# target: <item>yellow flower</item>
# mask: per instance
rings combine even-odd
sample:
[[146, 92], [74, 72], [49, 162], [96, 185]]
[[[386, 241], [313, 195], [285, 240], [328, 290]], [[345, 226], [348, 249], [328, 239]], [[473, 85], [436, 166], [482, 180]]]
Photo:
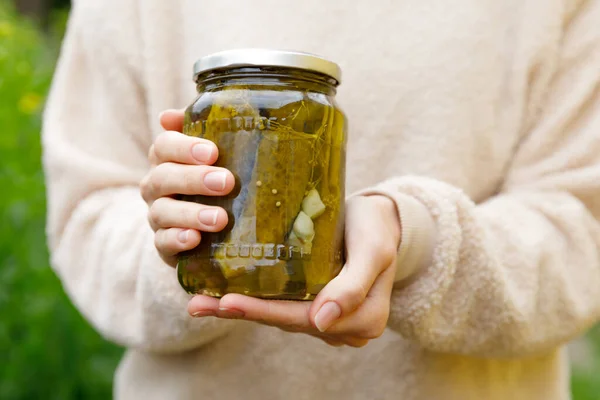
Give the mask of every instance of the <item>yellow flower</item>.
[[18, 108], [21, 113], [26, 114], [32, 114], [37, 111], [42, 101], [42, 97], [36, 93], [25, 93], [20, 99], [18, 103]]
[[14, 27], [10, 22], [6, 21], [0, 21], [0, 37], [11, 37], [14, 32]]

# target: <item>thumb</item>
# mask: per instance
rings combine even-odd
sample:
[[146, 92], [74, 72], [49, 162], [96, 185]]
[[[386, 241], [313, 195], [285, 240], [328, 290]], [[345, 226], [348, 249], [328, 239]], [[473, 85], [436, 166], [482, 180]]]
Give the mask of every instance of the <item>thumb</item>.
[[393, 235], [389, 235], [390, 229], [389, 224], [398, 222], [387, 217], [381, 202], [373, 197], [357, 197], [350, 200], [347, 205], [346, 218], [346, 238], [347, 260], [346, 264], [338, 276], [331, 281], [318, 295], [310, 309], [311, 322], [319, 331], [324, 332], [339, 319], [352, 313], [364, 302], [378, 276], [392, 264], [395, 260], [398, 242]]

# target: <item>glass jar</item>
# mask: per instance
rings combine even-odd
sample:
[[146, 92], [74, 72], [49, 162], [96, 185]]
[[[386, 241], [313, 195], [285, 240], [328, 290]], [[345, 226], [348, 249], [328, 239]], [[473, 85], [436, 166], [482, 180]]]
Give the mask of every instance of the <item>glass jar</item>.
[[194, 75], [199, 95], [185, 113], [184, 134], [212, 140], [219, 148], [219, 158], [215, 165], [229, 169], [237, 179], [234, 191], [226, 197], [180, 196], [181, 199], [224, 208], [229, 216], [229, 224], [221, 233], [203, 233], [200, 245], [194, 250], [179, 254], [178, 277], [183, 288], [190, 293], [220, 297], [228, 293], [239, 293], [260, 298], [299, 300], [311, 300], [332, 279], [339, 273], [343, 263], [344, 198], [345, 188], [346, 117], [333, 99], [340, 81], [340, 69], [336, 64], [314, 55], [284, 51], [248, 49], [222, 52], [201, 59], [194, 65]]

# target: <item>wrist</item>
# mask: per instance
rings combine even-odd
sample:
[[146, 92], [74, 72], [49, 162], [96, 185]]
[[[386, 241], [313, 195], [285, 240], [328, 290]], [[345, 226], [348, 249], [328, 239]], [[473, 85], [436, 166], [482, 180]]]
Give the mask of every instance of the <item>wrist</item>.
[[380, 202], [385, 218], [396, 222], [387, 226], [396, 226], [397, 231], [391, 233], [398, 244], [397, 251], [395, 282], [403, 281], [430, 265], [434, 248], [437, 238], [437, 228], [433, 217], [425, 205], [412, 196], [391, 189], [385, 183], [359, 192], [352, 195], [371, 197], [376, 201]]
[[386, 195], [374, 194], [366, 197], [370, 198], [377, 204], [377, 208], [381, 211], [383, 220], [386, 221], [387, 233], [395, 245], [395, 248], [399, 248], [401, 244], [402, 234], [402, 228], [400, 216], [395, 201]]

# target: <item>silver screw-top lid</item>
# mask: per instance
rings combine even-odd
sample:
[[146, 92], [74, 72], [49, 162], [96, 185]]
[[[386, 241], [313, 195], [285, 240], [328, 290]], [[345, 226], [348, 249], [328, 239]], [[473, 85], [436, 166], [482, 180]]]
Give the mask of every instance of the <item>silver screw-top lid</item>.
[[336, 80], [339, 84], [341, 81], [341, 70], [338, 65], [328, 60], [313, 54], [301, 52], [264, 49], [236, 49], [216, 53], [200, 58], [194, 65], [194, 80], [197, 80], [198, 75], [211, 71], [240, 67], [248, 67], [257, 66], [266, 67], [270, 66], [275, 67], [285, 67], [302, 69], [317, 72], [328, 76]]

